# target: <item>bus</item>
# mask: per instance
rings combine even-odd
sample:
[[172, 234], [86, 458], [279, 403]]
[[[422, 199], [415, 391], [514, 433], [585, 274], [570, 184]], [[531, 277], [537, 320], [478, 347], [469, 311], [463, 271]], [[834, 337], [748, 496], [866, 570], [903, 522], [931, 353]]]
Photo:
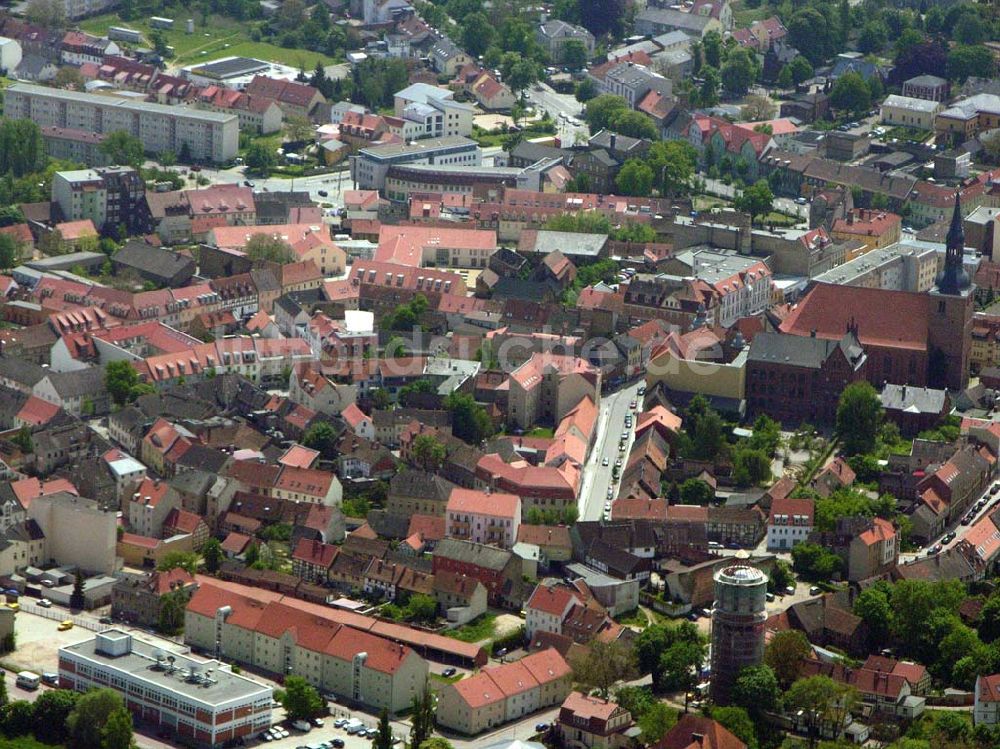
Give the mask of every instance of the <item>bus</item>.
[[34, 690], [38, 689], [42, 678], [39, 675], [29, 671], [22, 671], [17, 674], [16, 681], [16, 685], [23, 689], [30, 690]]

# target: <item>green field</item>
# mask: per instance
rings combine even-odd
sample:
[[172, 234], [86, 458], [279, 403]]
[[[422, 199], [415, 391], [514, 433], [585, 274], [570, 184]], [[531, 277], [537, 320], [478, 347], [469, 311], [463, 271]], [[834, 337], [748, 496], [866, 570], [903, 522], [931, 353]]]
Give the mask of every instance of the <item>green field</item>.
[[59, 749], [59, 745], [52, 745], [43, 743], [38, 741], [32, 736], [22, 736], [14, 738], [0, 737], [0, 749]]
[[[188, 35], [184, 30], [185, 18], [175, 18], [175, 29], [163, 31], [168, 45], [174, 47], [175, 57], [169, 61], [172, 65], [186, 65], [196, 62], [206, 62], [228, 56], [245, 56], [302, 68], [310, 72], [319, 60], [325, 65], [336, 63], [334, 59], [322, 54], [306, 50], [286, 48], [265, 42], [254, 42], [248, 36], [246, 23], [222, 16], [214, 15], [209, 17], [207, 29], [200, 24], [200, 17], [195, 13], [195, 32]], [[106, 14], [83, 20], [80, 25], [82, 30], [97, 35], [105, 35], [109, 26], [122, 26], [141, 31], [147, 36], [151, 30], [145, 18], [123, 23], [115, 14]]]

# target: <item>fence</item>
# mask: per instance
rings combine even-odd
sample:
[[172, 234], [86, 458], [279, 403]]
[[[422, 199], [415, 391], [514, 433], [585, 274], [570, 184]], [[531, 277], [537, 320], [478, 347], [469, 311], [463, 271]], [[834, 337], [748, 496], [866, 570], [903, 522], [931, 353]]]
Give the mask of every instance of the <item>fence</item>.
[[65, 610], [59, 609], [45, 608], [31, 603], [19, 602], [20, 610], [30, 614], [40, 616], [47, 619], [61, 621], [69, 620], [73, 622], [74, 626], [83, 628], [95, 632], [99, 632], [110, 627], [108, 625], [104, 625], [93, 619], [80, 615], [67, 614]]

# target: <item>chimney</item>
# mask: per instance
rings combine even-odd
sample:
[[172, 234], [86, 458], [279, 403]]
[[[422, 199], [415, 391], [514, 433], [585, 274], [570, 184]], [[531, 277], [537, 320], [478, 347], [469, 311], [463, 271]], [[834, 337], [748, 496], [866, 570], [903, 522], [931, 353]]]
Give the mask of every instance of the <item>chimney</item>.
[[813, 328], [810, 332], [810, 337], [812, 338], [816, 338], [817, 333], [817, 329]]
[[616, 133], [612, 132], [610, 136], [609, 148], [612, 153], [614, 153], [616, 146]]

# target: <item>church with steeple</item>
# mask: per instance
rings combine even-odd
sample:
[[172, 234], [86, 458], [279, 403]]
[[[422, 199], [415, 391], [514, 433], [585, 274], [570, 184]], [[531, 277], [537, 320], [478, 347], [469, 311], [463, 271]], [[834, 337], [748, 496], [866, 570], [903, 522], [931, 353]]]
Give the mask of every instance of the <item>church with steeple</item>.
[[964, 265], [965, 240], [960, 195], [956, 192], [952, 219], [946, 238], [946, 249], [944, 267], [937, 277], [935, 287], [930, 293], [930, 303], [928, 333], [928, 381], [932, 387], [964, 388], [968, 378], [974, 308], [974, 285]]
[[779, 331], [793, 335], [810, 336], [839, 341], [848, 330], [854, 333], [867, 355], [866, 378], [879, 390], [887, 383], [962, 390], [968, 384], [974, 308], [974, 285], [964, 265], [964, 235], [960, 197], [956, 194], [952, 219], [946, 242], [945, 260], [933, 288], [926, 292], [911, 292], [878, 287], [842, 285], [819, 282], [812, 284], [780, 325]]

